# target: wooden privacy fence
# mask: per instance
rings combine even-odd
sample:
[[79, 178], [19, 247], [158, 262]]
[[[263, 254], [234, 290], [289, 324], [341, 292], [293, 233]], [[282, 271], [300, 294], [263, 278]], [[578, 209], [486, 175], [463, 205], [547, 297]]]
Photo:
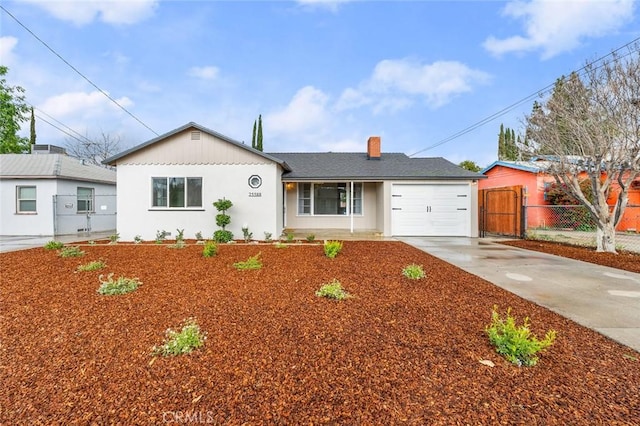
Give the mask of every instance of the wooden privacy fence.
[[478, 199], [479, 205], [479, 214], [480, 236], [484, 237], [487, 233], [518, 237], [522, 239], [525, 231], [523, 209], [523, 187], [520, 185], [479, 190], [479, 195]]

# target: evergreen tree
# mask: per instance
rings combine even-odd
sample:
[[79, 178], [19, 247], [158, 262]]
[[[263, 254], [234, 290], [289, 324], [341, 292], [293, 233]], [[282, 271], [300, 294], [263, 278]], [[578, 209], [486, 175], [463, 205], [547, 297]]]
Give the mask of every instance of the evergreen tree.
[[256, 147], [259, 151], [263, 151], [263, 139], [262, 122], [261, 115], [259, 115], [258, 122], [257, 138]]
[[32, 106], [31, 110], [31, 114], [30, 133], [30, 140], [31, 152], [33, 152], [33, 147], [36, 143], [36, 131], [35, 122], [34, 109]]
[[254, 120], [253, 128], [252, 141], [252, 148], [256, 149], [256, 120]]
[[501, 123], [498, 144], [498, 159], [501, 161], [516, 161], [520, 156], [518, 147], [516, 141], [516, 135], [514, 130], [509, 128], [505, 128]]

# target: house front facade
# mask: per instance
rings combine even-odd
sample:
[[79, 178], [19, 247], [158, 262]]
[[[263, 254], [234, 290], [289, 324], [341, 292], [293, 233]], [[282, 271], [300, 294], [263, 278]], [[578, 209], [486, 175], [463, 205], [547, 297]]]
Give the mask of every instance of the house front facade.
[[43, 153], [34, 150], [35, 154], [0, 154], [0, 236], [46, 236], [69, 235], [79, 233], [116, 231], [116, 175], [115, 171], [94, 165], [86, 164], [63, 153]]
[[208, 239], [217, 228], [213, 203], [220, 199], [229, 199], [234, 205], [226, 212], [232, 219], [226, 229], [231, 231], [236, 239], [242, 238], [242, 228], [247, 226], [255, 239], [262, 239], [267, 233], [276, 238], [285, 230], [336, 230], [352, 232], [371, 232], [384, 236], [430, 235], [477, 236], [477, 182], [483, 175], [464, 170], [441, 158], [412, 158], [396, 153], [381, 153], [380, 138], [369, 138], [367, 150], [360, 153], [264, 153], [195, 123], [188, 124], [106, 160], [108, 164], [116, 166], [118, 177], [118, 231], [123, 240], [131, 240], [138, 236], [146, 240], [154, 239], [161, 230], [175, 235], [180, 229], [188, 239], [199, 232]]

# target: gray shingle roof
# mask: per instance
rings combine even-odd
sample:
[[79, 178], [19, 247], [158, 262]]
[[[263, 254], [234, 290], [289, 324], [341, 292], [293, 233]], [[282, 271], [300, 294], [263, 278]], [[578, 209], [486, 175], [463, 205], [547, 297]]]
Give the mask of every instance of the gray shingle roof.
[[30, 178], [41, 179], [45, 178], [54, 179], [66, 179], [80, 181], [98, 182], [112, 184], [116, 184], [116, 171], [90, 164], [83, 164], [81, 160], [62, 154], [2, 154], [0, 157], [0, 178]]
[[428, 179], [481, 179], [487, 177], [480, 174], [463, 169], [441, 157], [421, 158], [411, 158], [402, 153], [383, 153], [380, 159], [368, 159], [366, 153], [272, 153], [271, 156], [281, 159], [292, 169], [283, 175], [283, 180], [287, 181], [298, 180], [320, 180], [347, 179], [351, 180]]

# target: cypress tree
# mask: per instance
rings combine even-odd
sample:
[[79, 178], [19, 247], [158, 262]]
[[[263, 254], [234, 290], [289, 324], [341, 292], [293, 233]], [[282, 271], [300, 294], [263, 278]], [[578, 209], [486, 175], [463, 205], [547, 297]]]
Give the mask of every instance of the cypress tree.
[[254, 120], [253, 128], [252, 141], [252, 148], [256, 149], [256, 121]]
[[36, 138], [35, 121], [34, 110], [32, 106], [31, 110], [31, 114], [30, 133], [30, 139], [31, 151], [33, 151], [33, 147], [36, 143]]
[[262, 122], [261, 115], [259, 115], [258, 121], [257, 140], [256, 147], [259, 151], [263, 151], [263, 139]]

